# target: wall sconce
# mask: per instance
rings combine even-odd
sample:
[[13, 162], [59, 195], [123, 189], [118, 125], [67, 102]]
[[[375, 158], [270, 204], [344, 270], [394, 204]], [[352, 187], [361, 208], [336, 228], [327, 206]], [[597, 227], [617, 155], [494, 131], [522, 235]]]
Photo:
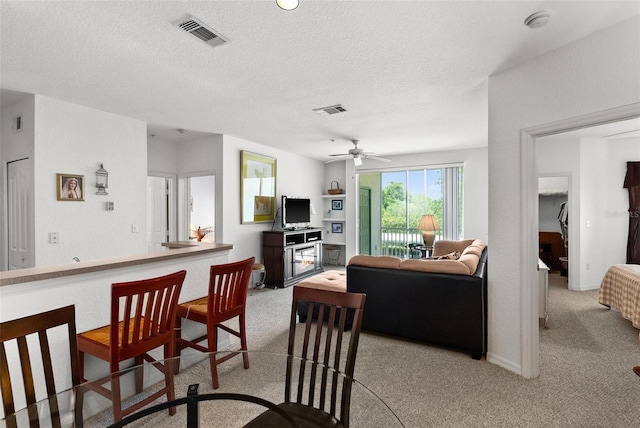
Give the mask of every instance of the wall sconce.
[[101, 163], [100, 168], [96, 172], [96, 187], [98, 188], [97, 195], [108, 195], [105, 188], [108, 188], [108, 172], [103, 168], [103, 164]]

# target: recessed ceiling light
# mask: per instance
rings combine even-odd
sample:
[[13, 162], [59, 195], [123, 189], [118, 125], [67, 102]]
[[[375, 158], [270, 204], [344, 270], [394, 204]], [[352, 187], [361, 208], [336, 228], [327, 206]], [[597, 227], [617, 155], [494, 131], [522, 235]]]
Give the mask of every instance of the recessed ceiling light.
[[531, 29], [535, 29], [541, 27], [545, 25], [549, 22], [551, 15], [551, 11], [540, 11], [531, 15], [525, 19], [524, 24]]
[[293, 10], [297, 8], [299, 4], [299, 0], [276, 0], [276, 3], [281, 9], [286, 10]]

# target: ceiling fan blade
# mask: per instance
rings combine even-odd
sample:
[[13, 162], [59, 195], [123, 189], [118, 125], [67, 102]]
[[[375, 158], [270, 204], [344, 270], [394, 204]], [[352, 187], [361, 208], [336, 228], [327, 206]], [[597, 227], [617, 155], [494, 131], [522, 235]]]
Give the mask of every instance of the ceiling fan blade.
[[335, 156], [342, 157], [351, 157], [351, 154], [347, 153], [342, 153], [344, 154], [331, 154], [328, 156], [337, 157]]
[[329, 160], [324, 162], [325, 164], [328, 163], [344, 160], [349, 158], [350, 156], [348, 157], [343, 157], [332, 159]]

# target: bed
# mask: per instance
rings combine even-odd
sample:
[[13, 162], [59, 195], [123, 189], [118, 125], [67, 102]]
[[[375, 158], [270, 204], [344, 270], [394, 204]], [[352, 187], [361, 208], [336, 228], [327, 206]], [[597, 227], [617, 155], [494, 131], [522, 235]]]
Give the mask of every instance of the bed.
[[615, 308], [620, 310], [623, 318], [631, 321], [634, 327], [640, 329], [640, 265], [632, 264], [617, 264], [611, 266], [606, 273], [601, 284], [599, 296], [599, 303], [606, 306]]

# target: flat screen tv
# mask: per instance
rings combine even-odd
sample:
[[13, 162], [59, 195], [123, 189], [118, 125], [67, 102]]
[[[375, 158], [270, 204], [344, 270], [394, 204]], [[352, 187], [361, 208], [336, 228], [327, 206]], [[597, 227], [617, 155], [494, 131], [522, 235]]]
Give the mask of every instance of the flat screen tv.
[[283, 228], [296, 228], [308, 226], [311, 220], [311, 208], [310, 199], [306, 198], [290, 197], [282, 195], [282, 222]]

